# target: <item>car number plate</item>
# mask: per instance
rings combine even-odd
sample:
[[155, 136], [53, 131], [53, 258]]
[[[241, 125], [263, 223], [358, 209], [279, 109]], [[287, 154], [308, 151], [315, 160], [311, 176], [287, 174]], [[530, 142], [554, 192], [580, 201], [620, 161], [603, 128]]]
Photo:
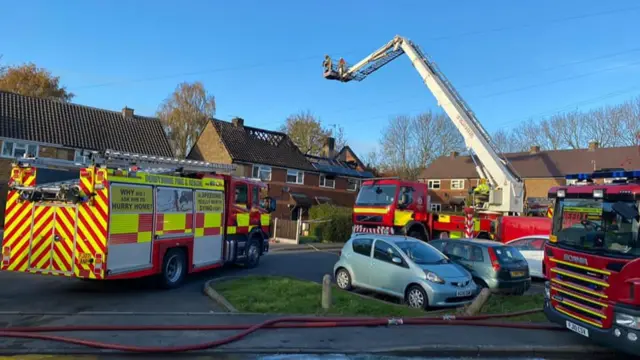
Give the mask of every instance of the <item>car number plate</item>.
[[566, 321], [566, 327], [572, 331], [577, 333], [586, 337], [589, 337], [589, 334], [588, 329], [573, 323], [569, 321]]
[[471, 290], [458, 290], [456, 294], [458, 297], [462, 297], [469, 296], [473, 293], [472, 292]]
[[512, 277], [521, 277], [525, 275], [525, 272], [521, 271], [511, 271], [510, 273]]

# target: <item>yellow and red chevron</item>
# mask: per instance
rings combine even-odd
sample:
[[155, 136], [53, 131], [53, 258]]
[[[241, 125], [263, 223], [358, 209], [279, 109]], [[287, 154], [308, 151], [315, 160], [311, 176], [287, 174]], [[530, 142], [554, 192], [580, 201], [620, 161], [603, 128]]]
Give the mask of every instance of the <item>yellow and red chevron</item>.
[[[29, 243], [32, 220], [32, 212], [33, 206], [31, 202], [20, 201], [19, 194], [15, 189], [8, 192], [7, 204], [5, 211], [5, 221], [3, 241], [2, 245], [3, 249], [3, 254], [2, 269], [13, 271], [26, 271], [28, 264]], [[32, 168], [27, 168], [23, 169], [13, 168], [10, 181], [27, 186], [35, 186], [36, 170]]]

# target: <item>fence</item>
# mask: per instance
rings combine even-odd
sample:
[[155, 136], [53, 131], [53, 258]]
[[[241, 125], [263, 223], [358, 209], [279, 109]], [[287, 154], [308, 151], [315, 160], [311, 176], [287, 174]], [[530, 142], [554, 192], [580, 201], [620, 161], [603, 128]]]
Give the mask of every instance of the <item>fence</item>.
[[315, 223], [323, 223], [331, 220], [308, 220], [304, 221], [300, 220], [289, 220], [276, 218], [274, 221], [274, 230], [273, 236], [274, 240], [299, 244], [299, 237], [311, 235], [310, 233], [310, 224]]

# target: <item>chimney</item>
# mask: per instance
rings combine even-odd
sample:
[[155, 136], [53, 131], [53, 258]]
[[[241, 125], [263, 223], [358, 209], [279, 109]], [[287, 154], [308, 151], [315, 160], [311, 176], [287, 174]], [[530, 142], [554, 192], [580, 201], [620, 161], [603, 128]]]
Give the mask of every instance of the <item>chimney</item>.
[[134, 115], [134, 109], [129, 108], [125, 106], [122, 110], [122, 114], [124, 118], [132, 118]]
[[232, 119], [232, 124], [236, 127], [243, 127], [244, 125], [244, 120], [242, 118], [236, 117]]
[[530, 154], [535, 154], [540, 153], [541, 149], [539, 145], [532, 145], [530, 148]]
[[327, 137], [325, 140], [323, 147], [323, 155], [326, 157], [333, 157], [335, 154], [335, 148], [334, 150], [335, 143], [335, 139], [332, 137]]
[[459, 152], [457, 151], [451, 151], [450, 156], [452, 158], [457, 158], [455, 157], [459, 156]]
[[599, 142], [594, 140], [593, 140], [589, 142], [589, 146], [588, 147], [589, 151], [593, 151], [599, 148]]

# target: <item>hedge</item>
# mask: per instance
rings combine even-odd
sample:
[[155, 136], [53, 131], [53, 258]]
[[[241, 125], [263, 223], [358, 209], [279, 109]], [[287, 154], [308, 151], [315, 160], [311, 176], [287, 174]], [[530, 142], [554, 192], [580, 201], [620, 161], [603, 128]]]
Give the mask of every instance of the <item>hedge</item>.
[[317, 237], [320, 240], [326, 242], [346, 242], [352, 231], [352, 208], [339, 207], [329, 204], [324, 204], [315, 206], [310, 209], [310, 216], [311, 220], [328, 220], [330, 221], [319, 223], [310, 223], [310, 235]]

